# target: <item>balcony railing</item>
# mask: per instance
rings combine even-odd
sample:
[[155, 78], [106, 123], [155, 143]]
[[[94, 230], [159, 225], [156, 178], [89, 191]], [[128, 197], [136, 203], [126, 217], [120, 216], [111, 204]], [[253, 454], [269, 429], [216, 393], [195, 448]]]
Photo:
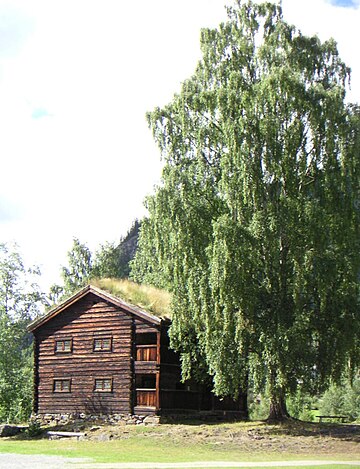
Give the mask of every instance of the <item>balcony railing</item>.
[[136, 391], [136, 404], [137, 406], [150, 407], [156, 407], [156, 390], [154, 389], [137, 388]]
[[137, 345], [136, 348], [136, 361], [157, 361], [157, 345]]

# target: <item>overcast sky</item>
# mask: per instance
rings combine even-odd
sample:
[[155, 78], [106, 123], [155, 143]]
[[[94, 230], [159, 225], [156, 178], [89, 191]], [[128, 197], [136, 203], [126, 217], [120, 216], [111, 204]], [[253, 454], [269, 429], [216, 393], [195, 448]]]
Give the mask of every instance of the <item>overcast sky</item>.
[[[39, 265], [43, 273], [43, 286], [57, 281], [60, 265], [66, 263], [66, 252], [71, 246], [73, 237], [77, 237], [93, 250], [101, 243], [120, 240], [135, 219], [144, 216], [143, 200], [153, 189], [161, 174], [160, 156], [146, 124], [145, 113], [157, 106], [166, 104], [180, 87], [180, 83], [192, 74], [199, 56], [199, 33], [201, 27], [214, 26], [225, 19], [224, 0], [139, 0], [133, 1], [103, 0], [0, 0], [0, 153], [1, 157], [0, 212], [0, 242], [17, 241], [26, 263]], [[360, 102], [360, 57], [357, 49], [360, 42], [360, 0], [282, 0], [285, 19], [299, 27], [306, 34], [318, 34], [322, 40], [334, 37], [337, 41], [341, 57], [352, 69], [352, 87], [349, 99]]]

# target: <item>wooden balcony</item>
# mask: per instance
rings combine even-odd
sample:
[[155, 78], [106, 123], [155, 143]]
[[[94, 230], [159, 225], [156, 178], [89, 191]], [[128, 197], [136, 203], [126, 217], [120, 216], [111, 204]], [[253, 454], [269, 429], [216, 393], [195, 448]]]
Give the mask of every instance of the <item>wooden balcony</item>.
[[154, 409], [157, 405], [157, 396], [156, 389], [137, 388], [136, 391], [136, 406], [139, 407], [154, 407]]
[[136, 345], [136, 361], [152, 361], [156, 362], [157, 360], [157, 345]]

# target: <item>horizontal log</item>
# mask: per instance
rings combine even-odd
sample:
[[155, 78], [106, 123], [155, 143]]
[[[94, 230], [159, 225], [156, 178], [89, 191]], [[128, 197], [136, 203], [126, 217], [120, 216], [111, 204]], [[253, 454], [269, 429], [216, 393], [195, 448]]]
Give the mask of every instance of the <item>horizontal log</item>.
[[117, 352], [95, 352], [72, 354], [66, 355], [64, 354], [60, 355], [56, 354], [50, 355], [40, 355], [38, 358], [40, 366], [44, 363], [48, 363], [55, 362], [60, 364], [62, 363], [67, 363], [73, 361], [74, 363], [77, 361], [82, 362], [86, 360], [89, 362], [93, 361], [96, 362], [105, 362], [110, 355], [114, 361], [125, 361], [130, 359], [130, 347], [129, 350], [124, 350]]
[[49, 331], [54, 334], [59, 331], [59, 328], [78, 329], [81, 324], [86, 324], [90, 327], [93, 325], [97, 325], [102, 328], [109, 329], [113, 326], [118, 327], [124, 327], [131, 328], [131, 321], [122, 320], [118, 317], [114, 316], [114, 317], [104, 314], [103, 316], [99, 315], [93, 315], [85, 317], [81, 317], [71, 320], [68, 318], [64, 318], [60, 321], [55, 322], [54, 320], [43, 326], [46, 332], [45, 333]]
[[76, 410], [76, 409], [88, 407], [93, 406], [93, 407], [98, 406], [105, 405], [114, 407], [119, 408], [126, 408], [130, 406], [130, 400], [125, 398], [122, 402], [120, 399], [104, 399], [100, 401], [94, 400], [71, 400], [55, 401], [43, 399], [40, 403], [40, 408], [51, 408], [54, 412], [58, 409], [64, 409], [64, 408]]
[[[48, 331], [48, 336], [43, 338], [38, 342], [42, 345], [47, 342], [52, 343], [50, 342], [56, 340], [60, 340], [63, 338], [71, 338], [72, 333], [76, 333], [76, 338], [89, 340], [97, 337], [103, 335], [108, 335], [119, 338], [126, 337], [131, 337], [131, 332], [130, 327], [126, 326], [122, 327], [117, 327], [113, 326], [111, 331], [107, 330], [109, 326], [101, 328], [95, 324], [91, 325], [87, 324], [80, 324], [76, 327], [63, 327], [61, 333], [57, 331]], [[86, 325], [87, 329], [83, 329]]]
[[[99, 394], [94, 391], [94, 383], [93, 381], [89, 383], [83, 383], [83, 385], [79, 385], [77, 382], [77, 385], [72, 384], [71, 388], [71, 392], [65, 394], [84, 395], [90, 394], [92, 395]], [[38, 392], [39, 396], [44, 394], [53, 395], [62, 395], [66, 393], [64, 392], [60, 393], [56, 393], [53, 391], [53, 387], [52, 382], [39, 386]], [[126, 384], [121, 386], [116, 383], [113, 384], [113, 389], [112, 394], [122, 394], [127, 395], [130, 391], [130, 382]]]
[[113, 376], [126, 377], [131, 376], [131, 368], [128, 366], [119, 366], [119, 364], [116, 366], [99, 366], [94, 363], [92, 366], [88, 365], [78, 366], [57, 366], [51, 367], [45, 366], [39, 368], [39, 378], [60, 376], [61, 375], [68, 375], [81, 377], [84, 376], [86, 377], [97, 376], [100, 374], [107, 374]]
[[46, 368], [40, 369], [38, 379], [40, 380], [48, 378], [56, 378], [67, 377], [67, 376], [84, 380], [89, 380], [95, 377], [103, 376], [107, 375], [111, 377], [115, 378], [121, 381], [125, 378], [131, 377], [132, 375], [130, 367], [126, 367], [122, 368], [121, 367], [104, 369], [103, 367], [97, 367], [92, 367], [84, 368], [74, 368], [70, 370], [68, 367], [55, 367], [50, 369], [50, 367]]
[[115, 348], [111, 351], [94, 351], [91, 349], [86, 349], [74, 350], [73, 352], [63, 353], [55, 353], [50, 351], [45, 353], [39, 353], [38, 359], [40, 362], [44, 360], [54, 360], [60, 363], [62, 360], [67, 361], [86, 359], [93, 359], [97, 361], [101, 360], [105, 360], [110, 357], [113, 360], [124, 358], [129, 358], [132, 354], [132, 348], [130, 345], [127, 347]]
[[154, 333], [158, 332], [158, 329], [150, 326], [146, 324], [139, 324], [137, 323], [135, 327], [136, 333]]
[[86, 435], [86, 433], [82, 432], [76, 432], [52, 431], [48, 431], [47, 434], [48, 436], [53, 437], [53, 436], [58, 437], [82, 437]]
[[[131, 324], [119, 324], [118, 320], [113, 322], [108, 320], [105, 321], [104, 319], [100, 321], [82, 321], [77, 324], [75, 323], [59, 325], [55, 328], [49, 328], [45, 331], [48, 332], [43, 337], [39, 338], [39, 343], [51, 337], [59, 337], [65, 335], [69, 335], [75, 332], [79, 333], [80, 335], [87, 336], [95, 335], [98, 332], [107, 332], [111, 328], [113, 334], [130, 334], [131, 330]], [[58, 330], [61, 329], [61, 332]]]
[[40, 360], [39, 365], [39, 369], [46, 369], [44, 368], [54, 369], [59, 367], [63, 368], [69, 366], [81, 368], [89, 368], [93, 365], [95, 369], [112, 364], [115, 369], [118, 367], [119, 369], [130, 368], [131, 358], [130, 360], [130, 355], [126, 356], [120, 355], [118, 357], [114, 356], [113, 361], [106, 359], [89, 359], [86, 357], [82, 357], [78, 360], [77, 358], [66, 360], [55, 360], [50, 357], [46, 357]]
[[71, 379], [72, 383], [71, 382], [72, 389], [82, 389], [83, 393], [85, 391], [92, 392], [94, 384], [95, 379], [104, 378], [113, 378], [113, 384], [117, 389], [129, 388], [131, 383], [131, 376], [127, 375], [124, 379], [122, 376], [114, 376], [109, 373], [105, 374], [98, 373], [86, 379], [79, 377], [77, 379], [76, 375], [66, 375], [64, 374], [52, 376], [41, 376], [39, 382], [39, 390], [47, 388], [52, 390], [53, 384], [53, 379]]
[[55, 321], [55, 319], [43, 326], [44, 330], [42, 334], [38, 336], [41, 339], [46, 338], [47, 333], [55, 334], [59, 332], [59, 328], [71, 330], [72, 329], [78, 329], [82, 325], [86, 324], [89, 328], [97, 326], [104, 329], [111, 329], [112, 326], [120, 328], [121, 327], [130, 329], [132, 323], [128, 320], [122, 320], [118, 317], [115, 316], [113, 317], [106, 315], [94, 315], [83, 318], [79, 318], [71, 321], [70, 318], [63, 319], [60, 321]]
[[[104, 392], [98, 392], [94, 391], [94, 387], [92, 384], [91, 386], [77, 387], [72, 386], [70, 392], [53, 392], [53, 388], [48, 386], [40, 387], [38, 393], [39, 397], [44, 396], [51, 396], [55, 398], [63, 399], [70, 395], [77, 396], [77, 397], [92, 396], [92, 397], [102, 395], [108, 395]], [[116, 387], [114, 386], [112, 391], [107, 394], [112, 395], [126, 396], [130, 394], [130, 387]]]
[[135, 373], [137, 374], [150, 373], [150, 374], [155, 373], [159, 370], [158, 369], [156, 362], [135, 362]]
[[46, 353], [40, 354], [38, 358], [39, 363], [50, 362], [54, 361], [58, 363], [64, 363], [80, 361], [84, 360], [91, 361], [97, 361], [106, 362], [106, 360], [110, 359], [113, 361], [128, 361], [132, 355], [132, 348], [128, 347], [117, 350], [111, 351], [99, 351], [85, 350], [75, 351], [72, 353]]
[[99, 399], [90, 399], [92, 398], [85, 399], [75, 398], [59, 400], [55, 400], [45, 397], [39, 401], [42, 408], [47, 407], [52, 407], [53, 409], [66, 407], [75, 409], [78, 408], [83, 408], [86, 406], [97, 406], [102, 404], [107, 406], [124, 407], [130, 406], [130, 402], [131, 400], [129, 396], [117, 396], [110, 398], [98, 400]]
[[53, 413], [60, 413], [62, 409], [72, 409], [70, 411], [75, 412], [81, 409], [92, 406], [94, 407], [104, 405], [110, 406], [113, 408], [121, 409], [125, 409], [130, 407], [130, 400], [126, 399], [120, 400], [121, 399], [116, 399], [106, 401], [104, 400], [100, 401], [82, 400], [77, 400], [75, 401], [71, 400], [65, 401], [65, 400], [58, 402], [44, 399], [43, 401], [40, 401], [39, 409], [51, 409]]
[[[95, 336], [84, 337], [77, 335], [72, 335], [72, 347], [70, 351], [62, 352], [55, 352], [55, 339], [53, 338], [46, 342], [44, 342], [40, 345], [39, 350], [43, 353], [56, 354], [60, 356], [69, 354], [74, 353], [81, 349], [86, 350], [93, 351]], [[119, 350], [132, 344], [131, 335], [125, 335], [121, 336], [117, 335], [112, 337], [112, 347]], [[56, 338], [57, 341], [61, 340], [61, 338]]]

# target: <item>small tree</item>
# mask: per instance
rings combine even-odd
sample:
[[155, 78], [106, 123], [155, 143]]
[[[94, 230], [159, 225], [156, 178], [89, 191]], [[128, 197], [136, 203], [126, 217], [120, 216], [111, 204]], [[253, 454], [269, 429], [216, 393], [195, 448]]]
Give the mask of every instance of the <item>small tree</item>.
[[359, 376], [351, 382], [345, 380], [339, 385], [331, 385], [320, 398], [319, 403], [319, 413], [322, 415], [339, 415], [348, 417], [349, 420], [360, 420], [360, 378]]
[[37, 285], [36, 280], [40, 273], [38, 268], [26, 269], [16, 245], [12, 246], [5, 244], [0, 244], [0, 420], [10, 421], [26, 419], [30, 414], [32, 394], [32, 354], [31, 337], [26, 330], [27, 324], [39, 314], [40, 306], [45, 305], [45, 297]]
[[212, 375], [216, 394], [237, 396], [240, 388], [246, 387], [250, 375], [256, 391], [266, 388], [270, 397], [270, 418], [287, 418], [285, 396], [301, 387], [304, 391], [315, 392], [326, 387], [330, 377], [338, 381], [347, 363], [354, 369], [358, 361], [359, 311], [360, 231], [359, 199], [360, 167], [359, 108], [344, 101], [349, 70], [341, 60], [333, 39], [323, 43], [316, 37], [307, 37], [283, 20], [281, 8], [270, 3], [258, 4], [239, 1], [228, 12], [228, 21], [216, 29], [204, 29], [201, 34], [202, 57], [193, 76], [184, 82], [180, 91], [167, 106], [148, 114], [149, 123], [165, 160], [162, 184], [147, 201], [150, 216], [141, 231], [140, 249], [134, 262], [134, 276], [159, 283], [159, 274], [174, 294], [174, 309], [170, 344], [181, 352], [184, 379], [198, 371], [200, 364]]
[[66, 294], [71, 294], [88, 283], [92, 273], [92, 255], [90, 250], [86, 245], [81, 243], [77, 238], [74, 238], [72, 248], [67, 252], [68, 262], [68, 267], [62, 267], [62, 276], [64, 283], [64, 290]]
[[79, 289], [85, 286], [88, 282], [92, 274], [92, 255], [90, 250], [86, 245], [81, 243], [77, 238], [73, 238], [73, 243], [71, 249], [67, 252], [68, 266], [62, 266], [61, 271], [61, 276], [63, 280], [63, 285], [54, 284], [50, 287], [49, 298], [51, 303], [54, 304], [73, 294]]

